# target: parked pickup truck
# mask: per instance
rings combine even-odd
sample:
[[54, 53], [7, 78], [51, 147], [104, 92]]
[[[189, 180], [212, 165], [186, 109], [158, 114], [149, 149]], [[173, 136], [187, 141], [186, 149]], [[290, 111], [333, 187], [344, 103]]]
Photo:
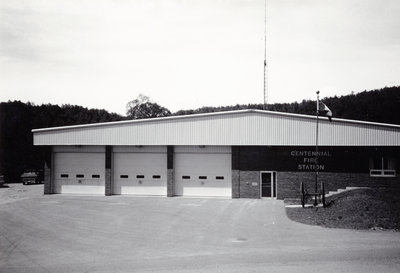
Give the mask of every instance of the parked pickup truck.
[[21, 180], [23, 184], [23, 185], [34, 184], [39, 184], [43, 183], [43, 172], [38, 170], [26, 170], [21, 176]]

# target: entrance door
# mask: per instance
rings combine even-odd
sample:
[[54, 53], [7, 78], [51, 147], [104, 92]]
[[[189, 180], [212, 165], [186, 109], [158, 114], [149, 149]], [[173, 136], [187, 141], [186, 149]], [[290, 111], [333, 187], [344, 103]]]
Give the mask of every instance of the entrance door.
[[272, 198], [276, 198], [277, 189], [276, 176], [276, 172], [270, 171], [264, 171], [266, 172], [261, 172], [261, 197]]

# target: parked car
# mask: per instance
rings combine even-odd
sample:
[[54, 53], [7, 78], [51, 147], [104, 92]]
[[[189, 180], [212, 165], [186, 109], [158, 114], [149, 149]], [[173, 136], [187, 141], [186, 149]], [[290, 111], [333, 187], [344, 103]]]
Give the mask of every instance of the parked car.
[[5, 181], [4, 180], [4, 176], [2, 175], [0, 175], [0, 187], [4, 185]]
[[34, 184], [39, 184], [43, 183], [44, 178], [43, 175], [43, 171], [39, 170], [26, 170], [21, 176], [21, 180], [23, 184], [23, 185]]

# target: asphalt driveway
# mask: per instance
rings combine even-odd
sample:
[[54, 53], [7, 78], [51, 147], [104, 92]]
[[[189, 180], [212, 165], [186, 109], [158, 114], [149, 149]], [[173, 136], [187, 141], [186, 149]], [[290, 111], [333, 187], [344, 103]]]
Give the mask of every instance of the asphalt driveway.
[[[42, 195], [42, 185], [24, 186], [15, 184], [11, 189], [0, 188], [0, 272], [137, 272], [361, 272], [400, 272], [400, 233], [383, 231], [363, 231], [328, 229], [304, 225], [290, 221], [286, 216], [283, 202], [274, 200], [169, 198], [156, 197], [90, 196]], [[10, 193], [14, 193], [14, 198], [9, 198]]]

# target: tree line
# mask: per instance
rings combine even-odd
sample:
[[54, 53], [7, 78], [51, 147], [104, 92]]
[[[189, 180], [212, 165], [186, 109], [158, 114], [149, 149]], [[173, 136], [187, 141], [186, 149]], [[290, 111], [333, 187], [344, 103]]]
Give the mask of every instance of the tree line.
[[[369, 91], [365, 91], [355, 94], [353, 93], [349, 95], [329, 97], [321, 99], [333, 112], [333, 118], [340, 118], [385, 123], [400, 124], [400, 86], [395, 87], [387, 87], [380, 89]], [[286, 103], [277, 103], [268, 105], [268, 110], [273, 111], [310, 115], [315, 115], [316, 111], [316, 100], [304, 100], [300, 102]], [[263, 104], [239, 104], [232, 106], [208, 107], [203, 107], [193, 110], [180, 110], [172, 115], [180, 115], [215, 112], [248, 109], [263, 109]]]
[[6, 183], [17, 181], [24, 170], [31, 169], [42, 169], [45, 156], [43, 147], [33, 146], [33, 136], [31, 130], [37, 128], [41, 128], [72, 125], [93, 123], [122, 120], [124, 118], [117, 114], [109, 113], [105, 110], [89, 109], [80, 106], [70, 105], [64, 105], [60, 106], [51, 104], [35, 105], [31, 103], [25, 103], [18, 101], [0, 102], [0, 174], [4, 175]]
[[[152, 101], [147, 96], [139, 95], [140, 96], [127, 104], [127, 115], [123, 116], [98, 109], [89, 109], [79, 106], [66, 104], [61, 106], [48, 104], [38, 105], [16, 101], [0, 102], [0, 174], [4, 175], [7, 183], [18, 181], [22, 172], [27, 169], [43, 169], [44, 155], [44, 147], [33, 146], [33, 138], [31, 130], [35, 128], [42, 128], [115, 121], [131, 119], [149, 118], [176, 115], [183, 115], [249, 109], [263, 109], [263, 104], [238, 104], [233, 106], [203, 107], [192, 110], [180, 110], [174, 113]], [[400, 86], [397, 86], [342, 96], [327, 97], [321, 100], [333, 111], [333, 118], [342, 118], [396, 124], [400, 124]], [[316, 102], [312, 100], [304, 100], [300, 102], [268, 104], [268, 110], [291, 113], [314, 115], [316, 110]]]

